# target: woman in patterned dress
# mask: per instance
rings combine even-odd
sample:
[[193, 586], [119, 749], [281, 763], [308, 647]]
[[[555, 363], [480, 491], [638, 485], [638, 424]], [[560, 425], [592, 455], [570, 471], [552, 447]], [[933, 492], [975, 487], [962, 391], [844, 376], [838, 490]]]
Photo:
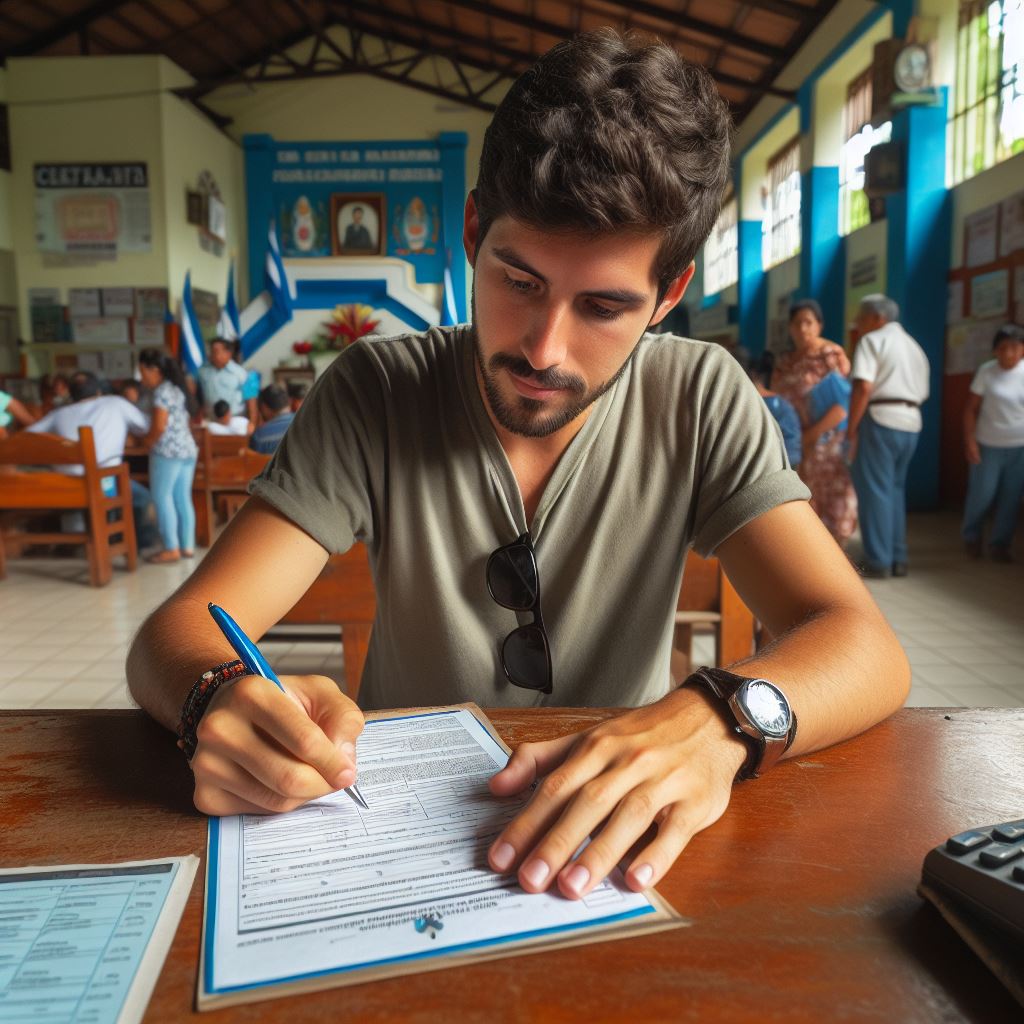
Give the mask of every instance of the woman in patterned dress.
[[833, 405], [817, 420], [812, 417], [811, 391], [833, 371], [846, 379], [850, 371], [850, 362], [841, 346], [821, 337], [823, 315], [819, 304], [810, 298], [795, 303], [790, 307], [789, 332], [795, 349], [777, 358], [772, 375], [772, 389], [792, 403], [800, 416], [803, 429], [803, 456], [799, 469], [800, 475], [811, 491], [811, 505], [838, 543], [843, 547], [857, 527], [857, 504], [845, 457], [845, 428], [846, 412], [840, 404]]
[[157, 521], [164, 549], [147, 560], [156, 563], [176, 562], [182, 557], [193, 557], [195, 544], [195, 515], [191, 492], [198, 451], [190, 430], [188, 402], [183, 372], [176, 361], [154, 349], [144, 349], [139, 356], [139, 369], [143, 384], [153, 393], [152, 425], [147, 439], [150, 444], [149, 474], [151, 491], [157, 514]]

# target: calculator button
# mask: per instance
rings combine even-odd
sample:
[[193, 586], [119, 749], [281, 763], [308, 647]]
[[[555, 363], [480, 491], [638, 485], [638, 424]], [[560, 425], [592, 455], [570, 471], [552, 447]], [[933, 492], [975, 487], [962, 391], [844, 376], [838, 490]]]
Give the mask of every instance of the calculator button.
[[990, 839], [988, 835], [982, 832], [971, 830], [954, 836], [948, 839], [946, 845], [947, 850], [956, 855], [962, 855], [989, 843]]
[[993, 837], [997, 840], [1004, 842], [1011, 843], [1016, 841], [1024, 837], [1024, 822], [1015, 821], [998, 826], [993, 831]]
[[1000, 867], [1014, 860], [1024, 852], [1024, 846], [1015, 845], [994, 844], [987, 849], [981, 851], [979, 858], [981, 863], [989, 867]]

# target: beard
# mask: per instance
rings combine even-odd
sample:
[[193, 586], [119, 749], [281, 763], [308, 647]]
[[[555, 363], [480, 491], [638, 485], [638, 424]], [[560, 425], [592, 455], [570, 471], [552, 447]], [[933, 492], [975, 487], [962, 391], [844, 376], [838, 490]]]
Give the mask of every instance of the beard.
[[[550, 436], [572, 422], [618, 381], [629, 363], [633, 352], [611, 378], [589, 390], [584, 379], [576, 375], [563, 373], [554, 368], [536, 370], [525, 358], [497, 352], [485, 361], [476, 311], [474, 282], [471, 298], [475, 352], [488, 404], [495, 418], [503, 429], [520, 436], [538, 438]], [[506, 400], [499, 386], [499, 377], [503, 369], [541, 388], [559, 389], [565, 393], [565, 400], [557, 409], [550, 410], [551, 403], [516, 394], [511, 401]]]

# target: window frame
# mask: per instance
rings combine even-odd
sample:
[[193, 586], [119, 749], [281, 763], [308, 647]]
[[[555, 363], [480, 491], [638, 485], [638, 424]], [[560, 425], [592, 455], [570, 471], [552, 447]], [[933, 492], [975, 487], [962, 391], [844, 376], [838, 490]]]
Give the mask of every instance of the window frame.
[[[710, 234], [703, 247], [703, 266], [704, 278], [703, 289], [705, 296], [717, 295], [738, 282], [738, 201], [736, 196], [730, 191], [722, 203], [718, 217]], [[723, 223], [723, 217], [728, 218], [731, 210], [731, 223]]]
[[[800, 154], [801, 138], [799, 132], [782, 146], [767, 162], [765, 181], [762, 187], [763, 216], [762, 221], [762, 266], [765, 271], [800, 254], [801, 247], [802, 187], [800, 168]], [[796, 209], [785, 210], [787, 201]], [[795, 193], [795, 205], [791, 200]], [[794, 224], [796, 231], [790, 233]]]

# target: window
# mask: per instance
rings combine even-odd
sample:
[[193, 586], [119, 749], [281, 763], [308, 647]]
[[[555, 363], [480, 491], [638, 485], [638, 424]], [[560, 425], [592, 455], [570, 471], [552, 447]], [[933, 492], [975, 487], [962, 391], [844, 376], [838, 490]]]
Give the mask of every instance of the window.
[[956, 184], [1024, 150], [1024, 0], [962, 0], [959, 19], [955, 92], [951, 122], [951, 165], [948, 176], [952, 184]]
[[872, 71], [870, 67], [849, 84], [843, 116], [843, 135], [845, 140], [841, 150], [840, 163], [840, 235], [846, 235], [869, 223], [870, 217], [868, 198], [864, 191], [864, 168], [865, 156], [875, 146], [891, 140], [892, 124], [888, 120], [877, 128], [872, 125]]
[[762, 265], [766, 269], [788, 259], [800, 252], [800, 217], [801, 183], [799, 163], [800, 144], [797, 136], [768, 162], [767, 186], [762, 190], [763, 204], [762, 237]]
[[703, 291], [706, 296], [716, 294], [738, 281], [738, 244], [737, 203], [734, 197], [724, 203], [715, 225], [704, 247], [704, 276]]

